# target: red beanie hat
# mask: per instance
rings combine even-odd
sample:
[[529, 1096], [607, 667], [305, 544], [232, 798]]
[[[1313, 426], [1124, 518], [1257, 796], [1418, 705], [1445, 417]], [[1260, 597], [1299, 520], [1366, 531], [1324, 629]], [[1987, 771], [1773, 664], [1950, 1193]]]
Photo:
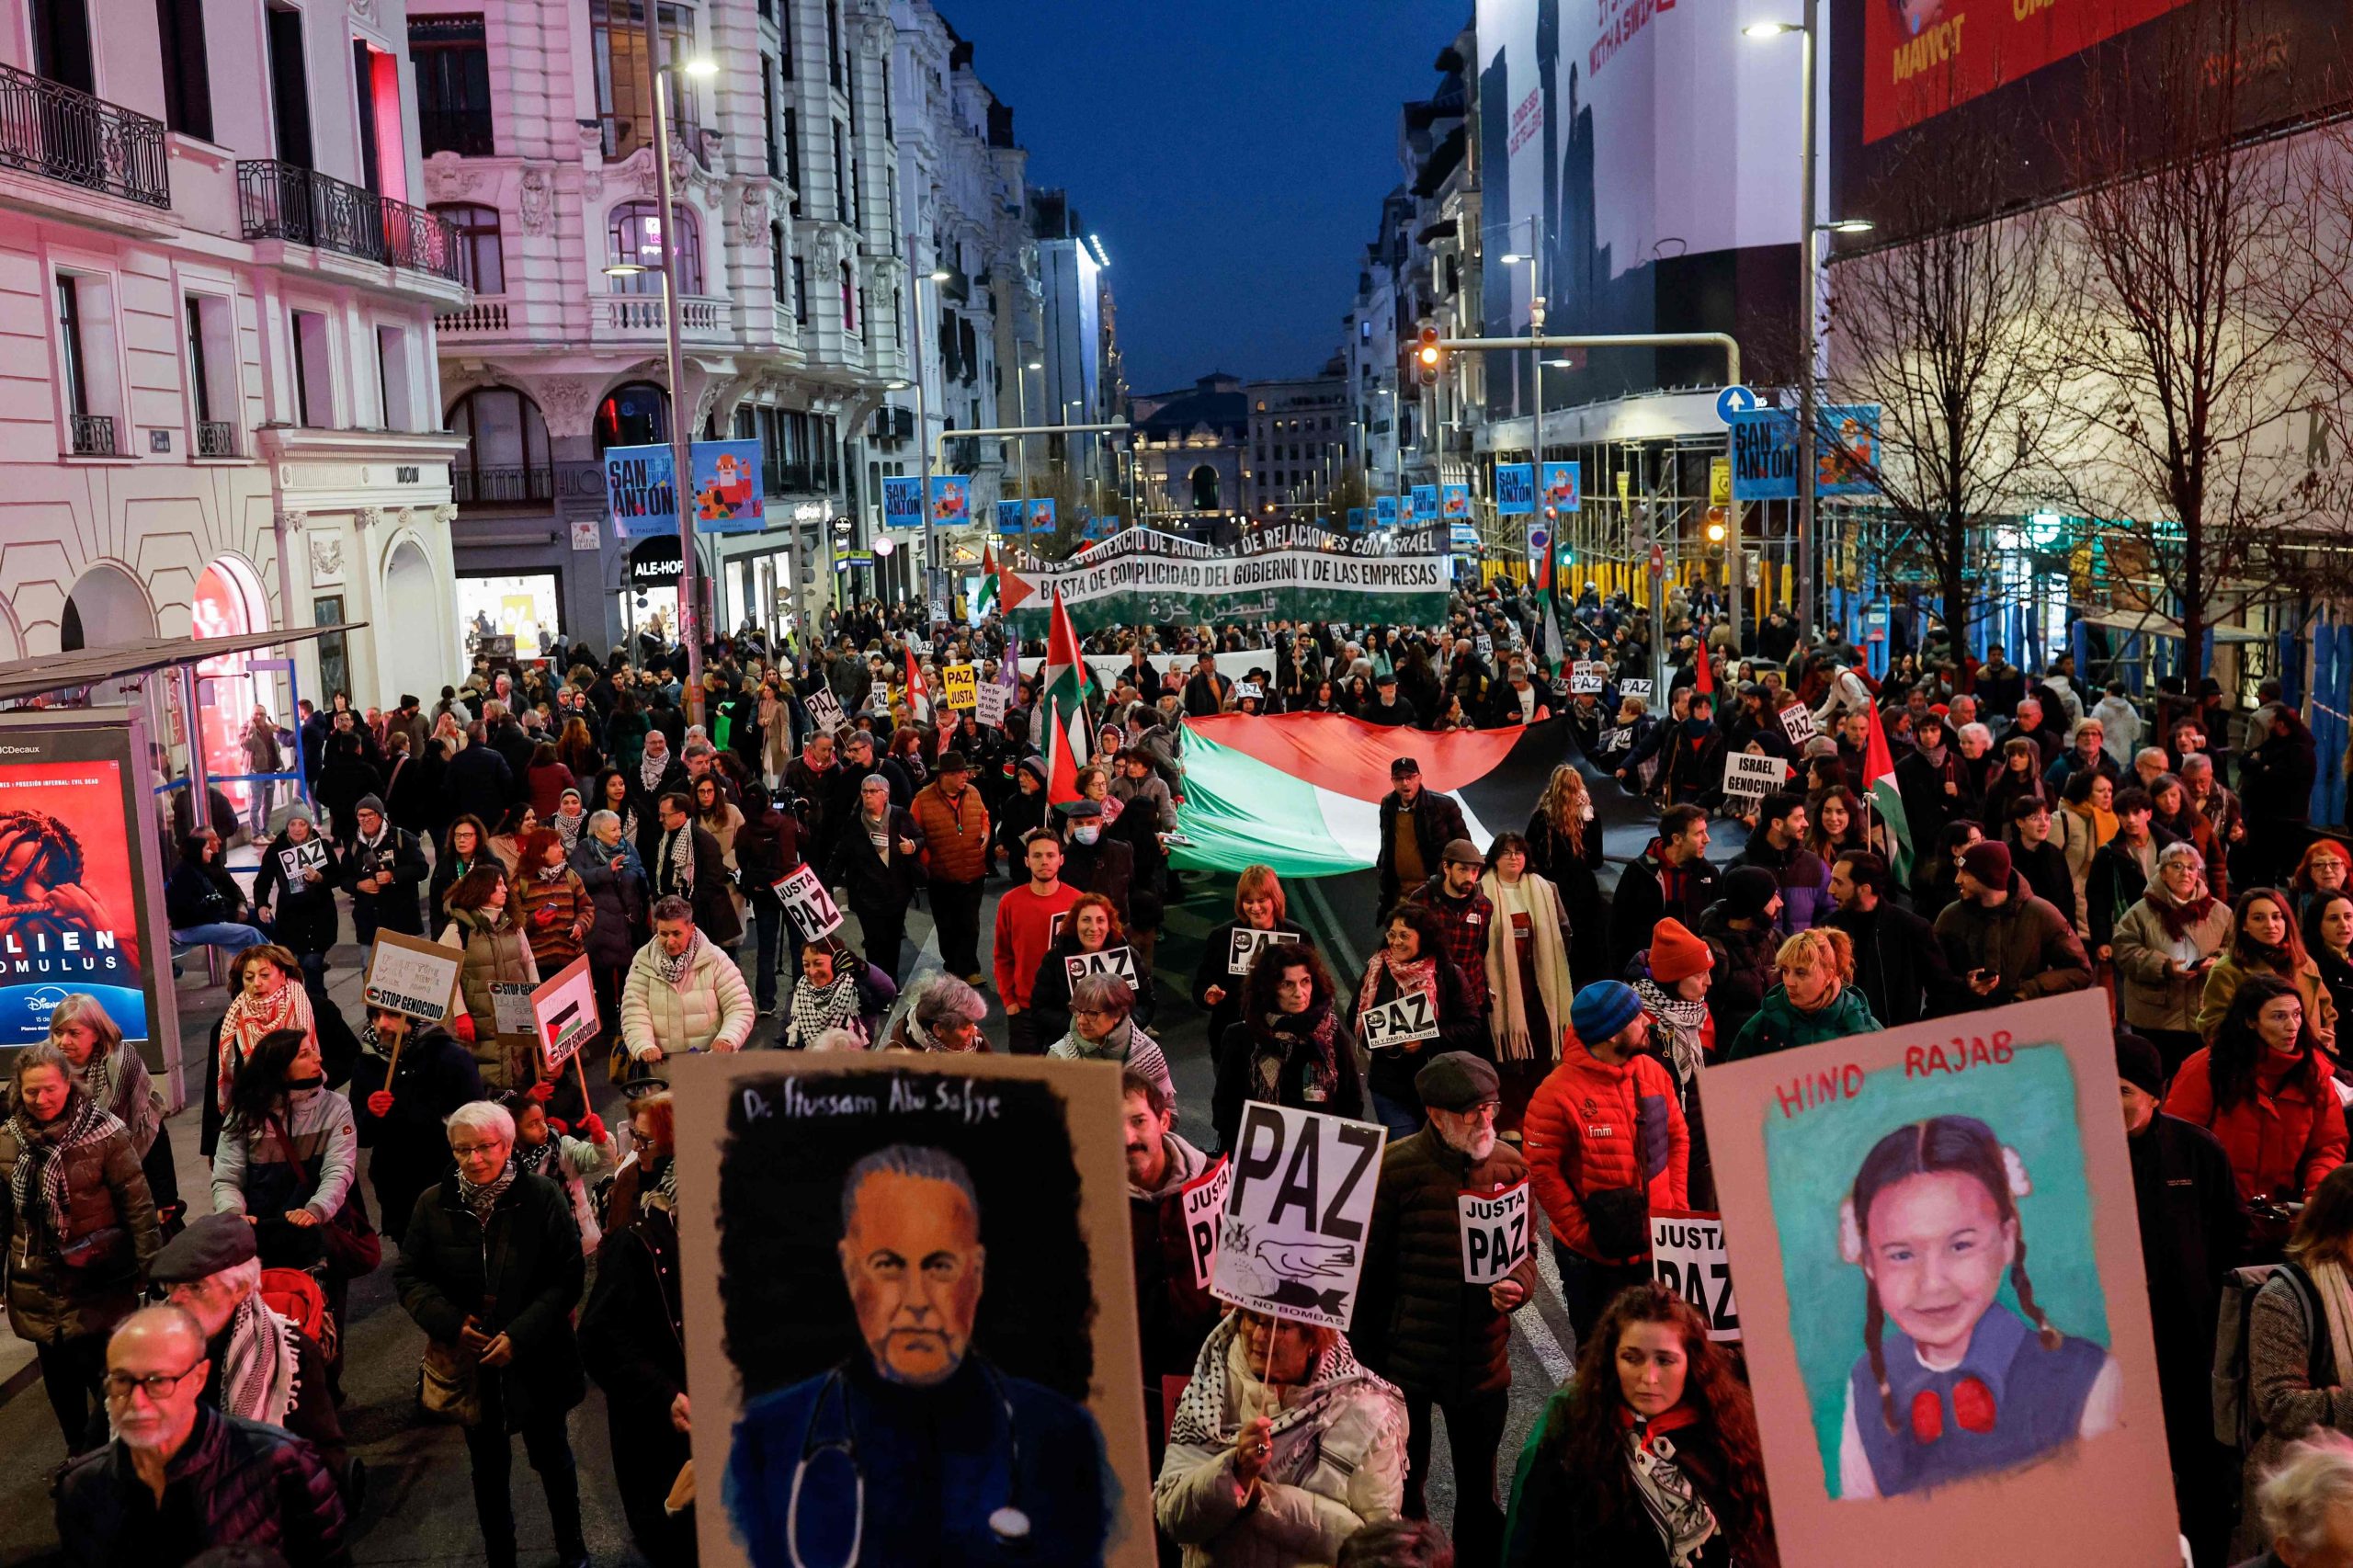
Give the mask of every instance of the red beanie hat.
[[1714, 961], [1709, 946], [1671, 915], [1657, 921], [1649, 950], [1649, 963], [1652, 978], [1660, 984], [1668, 984], [1711, 969]]

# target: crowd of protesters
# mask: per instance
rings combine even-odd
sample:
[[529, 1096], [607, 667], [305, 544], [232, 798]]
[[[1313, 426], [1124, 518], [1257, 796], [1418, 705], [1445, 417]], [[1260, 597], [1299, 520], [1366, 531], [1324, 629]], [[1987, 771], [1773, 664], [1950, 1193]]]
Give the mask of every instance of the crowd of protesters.
[[[1557, 631], [1507, 585], [1458, 599], [1442, 627], [1129, 628], [1087, 640], [1108, 667], [1094, 757], [1053, 802], [1033, 702], [1002, 625], [926, 629], [904, 606], [834, 614], [800, 647], [745, 631], [709, 646], [692, 704], [680, 649], [553, 647], [381, 710], [303, 705], [294, 734], [318, 801], [196, 825], [166, 885], [176, 946], [227, 955], [227, 1003], [205, 1049], [210, 1201], [182, 1201], [157, 1094], [95, 997], [59, 1003], [48, 1043], [17, 1053], [1, 1139], [12, 1325], [33, 1345], [70, 1460], [53, 1475], [61, 1540], [75, 1562], [180, 1562], [233, 1540], [301, 1564], [345, 1562], [366, 1482], [337, 1418], [350, 1283], [390, 1264], [400, 1306], [425, 1335], [417, 1416], [462, 1426], [482, 1543], [493, 1568], [517, 1561], [512, 1437], [519, 1435], [563, 1564], [585, 1562], [581, 1488], [610, 1485], [640, 1552], [658, 1566], [694, 1560], [671, 1108], [663, 1064], [680, 1053], [755, 1050], [1006, 1051], [1119, 1064], [1155, 1521], [1164, 1561], [1190, 1564], [1777, 1562], [1754, 1414], [1738, 1362], [1651, 1272], [1648, 1216], [1715, 1201], [1698, 1082], [1706, 1065], [2063, 991], [2109, 993], [2180, 1516], [2199, 1568], [2262, 1551], [2299, 1568], [2343, 1512], [2353, 1448], [2329, 1330], [2353, 1316], [2353, 1199], [2335, 1028], [2353, 966], [2353, 853], [2307, 829], [2312, 737], [2272, 688], [2244, 720], [2167, 682], [2146, 707], [2085, 685], [2063, 655], [2033, 676], [1934, 634], [1874, 678], [1860, 650], [1770, 614], [1744, 643], [1714, 596], [1675, 594], [1661, 616], [1586, 589]], [[1340, 973], [1267, 866], [1245, 869], [1215, 910], [1170, 867], [1188, 716], [1330, 711], [1421, 733], [1565, 721], [1563, 756], [1539, 796], [1482, 846], [1397, 737], [1364, 968]], [[1354, 1323], [1347, 1333], [1225, 1310], [1196, 1285], [1179, 1200], [1256, 1100], [1380, 1122], [1389, 1130]], [[1534, 1256], [1493, 1286], [1462, 1282], [1454, 1199], [1526, 1181], [1542, 1215], [1576, 1360], [1512, 1463], [1510, 1323], [1545, 1290]], [[438, 1024], [372, 1008], [347, 1020], [326, 994], [328, 954], [386, 931], [457, 951], [460, 1005]], [[1154, 958], [1170, 907], [1213, 918], [1189, 991], [1208, 1027], [1210, 1103], [1183, 1106], [1154, 1022], [1166, 1005]], [[550, 1070], [502, 1006], [583, 956], [599, 991], [594, 1074]], [[2245, 1452], [2216, 1442], [2208, 1386], [2232, 1269], [2281, 1263], [2241, 1304], [2250, 1325]], [[943, 707], [941, 670], [968, 662], [1015, 688], [1002, 726]], [[615, 1470], [584, 1477], [568, 1430], [592, 1381], [604, 1392]], [[1417, 995], [1437, 1023], [1427, 1039], [1369, 1047], [1365, 1015]], [[802, 929], [778, 885], [807, 867], [847, 916], [834, 930]], [[1761, 797], [1726, 793], [1726, 756], [1781, 758], [1784, 784]], [[1649, 810], [1657, 832], [1608, 875], [1604, 820]], [[1439, 1415], [1455, 1489], [1449, 1531], [1425, 1521]], [[249, 835], [260, 858], [250, 889], [229, 871], [223, 846]], [[937, 967], [908, 938], [916, 907], [929, 914]]]

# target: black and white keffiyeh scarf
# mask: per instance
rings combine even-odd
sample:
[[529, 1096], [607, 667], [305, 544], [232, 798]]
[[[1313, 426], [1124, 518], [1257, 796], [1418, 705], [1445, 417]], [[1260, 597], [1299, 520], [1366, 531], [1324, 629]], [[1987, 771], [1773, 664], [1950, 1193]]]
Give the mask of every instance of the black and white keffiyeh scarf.
[[1667, 1026], [1669, 1060], [1679, 1085], [1689, 1085], [1704, 1063], [1700, 1040], [1709, 1016], [1705, 1000], [1695, 1001], [1667, 993], [1654, 981], [1643, 979], [1634, 982], [1634, 989], [1645, 1010]]
[[1720, 1531], [1717, 1519], [1676, 1457], [1676, 1446], [1666, 1432], [1655, 1423], [1636, 1426], [1626, 1434], [1629, 1465], [1635, 1491], [1666, 1548], [1669, 1568], [1686, 1568]]
[[688, 947], [675, 958], [660, 946], [657, 938], [654, 948], [655, 969], [659, 978], [675, 989], [680, 985], [698, 957], [706, 940], [701, 931], [698, 928], [690, 933]]
[[670, 835], [667, 852], [670, 868], [675, 878], [675, 887], [679, 895], [691, 898], [694, 887], [695, 873], [693, 835], [695, 829], [694, 824], [690, 821]]
[[1205, 1449], [1232, 1446], [1245, 1422], [1265, 1415], [1269, 1420], [1272, 1449], [1263, 1473], [1271, 1481], [1294, 1485], [1313, 1471], [1322, 1459], [1321, 1434], [1336, 1406], [1370, 1385], [1386, 1393], [1392, 1421], [1401, 1427], [1404, 1422], [1404, 1402], [1396, 1390], [1358, 1362], [1345, 1336], [1336, 1337], [1318, 1357], [1302, 1385], [1282, 1392], [1263, 1383], [1241, 1332], [1242, 1314], [1231, 1313], [1211, 1332], [1198, 1356], [1192, 1378], [1173, 1415], [1169, 1441]]
[[58, 1118], [45, 1125], [35, 1123], [21, 1106], [6, 1123], [21, 1150], [11, 1172], [11, 1197], [17, 1215], [31, 1213], [36, 1198], [47, 1216], [52, 1236], [62, 1240], [67, 1237], [66, 1217], [71, 1202], [66, 1155], [72, 1151], [104, 1139], [122, 1123], [76, 1087]]
[[648, 747], [642, 755], [640, 769], [641, 790], [650, 793], [657, 788], [667, 769], [670, 760], [670, 755], [666, 746], [658, 753]]
[[791, 995], [786, 1045], [788, 1049], [807, 1049], [825, 1030], [843, 1028], [864, 1036], [860, 1024], [861, 1001], [855, 978], [846, 962], [838, 964], [834, 980], [824, 987], [816, 987], [804, 976], [796, 985]]
[[486, 1227], [489, 1217], [498, 1199], [514, 1183], [521, 1171], [512, 1157], [490, 1183], [477, 1185], [460, 1175], [457, 1177], [461, 1202], [473, 1213], [478, 1222]]
[[299, 1395], [298, 1358], [292, 1324], [265, 1305], [257, 1294], [250, 1294], [239, 1304], [226, 1329], [226, 1346], [221, 1355], [221, 1404], [225, 1414], [281, 1427]]

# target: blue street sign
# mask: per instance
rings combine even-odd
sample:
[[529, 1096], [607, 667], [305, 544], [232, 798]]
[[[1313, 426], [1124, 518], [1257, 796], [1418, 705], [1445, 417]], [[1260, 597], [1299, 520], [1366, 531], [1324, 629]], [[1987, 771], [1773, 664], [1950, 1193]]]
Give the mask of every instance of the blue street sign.
[[1734, 422], [1735, 415], [1751, 411], [1759, 406], [1760, 401], [1755, 392], [1745, 385], [1735, 383], [1725, 387], [1720, 393], [1715, 405], [1716, 415], [1721, 422], [1729, 425]]

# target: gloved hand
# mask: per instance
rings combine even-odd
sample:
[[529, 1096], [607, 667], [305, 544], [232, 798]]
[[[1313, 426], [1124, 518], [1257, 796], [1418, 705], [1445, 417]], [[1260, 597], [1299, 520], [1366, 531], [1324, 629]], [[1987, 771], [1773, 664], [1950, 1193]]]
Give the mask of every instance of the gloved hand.
[[532, 1085], [527, 1092], [529, 1097], [543, 1104], [551, 1099], [554, 1091], [554, 1082], [544, 1080]]
[[392, 1093], [387, 1089], [379, 1089], [367, 1096], [366, 1104], [370, 1115], [380, 1119], [387, 1117], [393, 1107], [394, 1099]]
[[580, 1136], [591, 1142], [601, 1145], [608, 1142], [608, 1131], [600, 1117], [592, 1112], [584, 1116], [579, 1122], [576, 1130]]
[[452, 1036], [460, 1042], [470, 1045], [475, 1043], [476, 1036], [474, 1027], [470, 1014], [461, 1010], [452, 1014], [445, 1025]]
[[548, 1124], [551, 1134], [559, 1138], [568, 1134], [571, 1130], [569, 1124], [562, 1119], [550, 1117]]

